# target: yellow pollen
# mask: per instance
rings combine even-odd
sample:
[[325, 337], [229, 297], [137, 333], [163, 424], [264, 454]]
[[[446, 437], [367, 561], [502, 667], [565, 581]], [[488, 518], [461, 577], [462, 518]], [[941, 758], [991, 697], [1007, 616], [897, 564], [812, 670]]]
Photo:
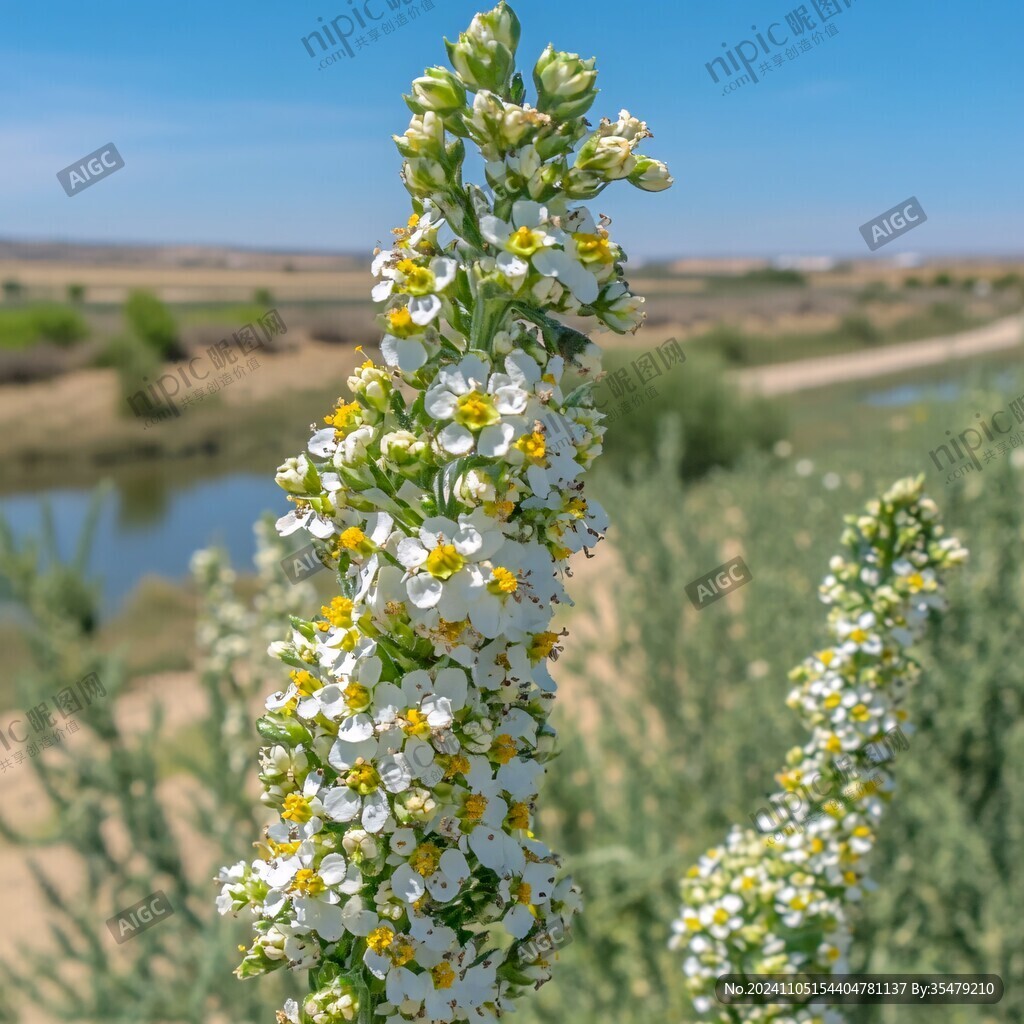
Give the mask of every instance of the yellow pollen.
[[843, 875], [846, 884], [851, 886], [856, 884], [858, 880], [858, 875], [852, 871], [846, 871]]
[[290, 855], [296, 853], [302, 841], [287, 842], [283, 843], [272, 840], [268, 838], [267, 844], [271, 851], [275, 856]]
[[694, 915], [688, 915], [684, 917], [684, 922], [687, 928], [692, 931], [699, 931], [701, 928], [701, 924], [699, 918]]
[[371, 764], [361, 763], [352, 768], [345, 777], [345, 783], [350, 788], [365, 796], [377, 789], [379, 784], [379, 776], [376, 770]]
[[842, 750], [842, 741], [836, 734], [832, 734], [825, 743], [826, 750], [831, 753], [840, 753]]
[[851, 709], [851, 717], [859, 721], [866, 721], [871, 718], [869, 709], [863, 703], [859, 703]]
[[400, 938], [396, 943], [390, 954], [395, 965], [402, 966], [414, 959], [415, 951], [412, 945], [406, 940]]
[[308, 697], [318, 690], [324, 685], [306, 670], [293, 670], [289, 675], [292, 680], [295, 684], [300, 694]]
[[506, 594], [515, 593], [518, 589], [519, 584], [514, 573], [504, 567], [499, 566], [492, 569], [492, 582], [488, 584], [488, 589], [493, 593], [502, 593]]
[[854, 837], [863, 838], [871, 836], [871, 829], [867, 826], [862, 825], [855, 827], [852, 833]]
[[382, 954], [392, 944], [395, 934], [390, 928], [384, 927], [378, 927], [369, 933], [367, 937], [367, 944], [375, 953]]
[[301, 793], [291, 793], [284, 799], [284, 809], [282, 813], [282, 818], [300, 823], [307, 821], [313, 816], [308, 801]]
[[539, 232], [535, 232], [524, 226], [515, 231], [510, 237], [507, 246], [508, 250], [518, 255], [529, 257], [540, 248], [543, 236]]
[[858, 644], [864, 643], [868, 638], [868, 634], [863, 629], [857, 628], [852, 631], [849, 635], [851, 640]]
[[466, 812], [466, 816], [469, 821], [479, 821], [485, 812], [488, 804], [487, 798], [479, 794], [471, 794], [466, 800], [465, 806]]
[[722, 925], [728, 922], [729, 918], [728, 912], [723, 908], [719, 908], [714, 912], [713, 919], [715, 924]]
[[818, 659], [826, 667], [831, 664], [835, 657], [835, 652], [831, 649], [825, 649], [817, 654]]
[[826, 697], [823, 702], [825, 708], [831, 710], [838, 706], [841, 702], [841, 694], [833, 692]]
[[516, 441], [514, 446], [535, 464], [540, 464], [545, 460], [546, 452], [546, 438], [542, 432], [535, 431], [524, 435]]
[[409, 859], [409, 864], [412, 869], [425, 878], [432, 875], [436, 872], [442, 852], [434, 844], [427, 842], [419, 845]]
[[549, 656], [560, 636], [554, 632], [546, 631], [534, 635], [529, 649], [529, 655], [531, 659], [536, 661]]
[[367, 539], [363, 531], [357, 527], [351, 527], [342, 532], [339, 539], [342, 548], [352, 551], [358, 551], [365, 543]]
[[339, 399], [334, 412], [324, 417], [324, 421], [327, 425], [335, 427], [336, 439], [341, 439], [354, 427], [359, 416], [360, 408], [359, 404], [355, 402], [347, 403]]
[[924, 586], [925, 582], [923, 576], [919, 573], [914, 573], [907, 577], [907, 582], [912, 592], [919, 592]]
[[510, 827], [514, 829], [524, 830], [529, 828], [529, 807], [526, 803], [520, 802], [512, 805], [507, 817]]
[[424, 739], [429, 737], [431, 730], [427, 720], [427, 716], [417, 709], [410, 709], [404, 714], [407, 724], [403, 726], [403, 730], [408, 734]]
[[370, 701], [370, 694], [368, 689], [364, 686], [355, 682], [351, 682], [345, 689], [343, 693], [349, 708], [353, 710], [359, 710], [368, 706]]
[[518, 903], [525, 905], [529, 905], [531, 901], [532, 889], [528, 883], [520, 881], [515, 893], [515, 897]]
[[820, 838], [816, 837], [811, 840], [810, 847], [812, 853], [815, 854], [821, 853], [824, 849], [824, 842]]
[[445, 779], [450, 779], [459, 774], [463, 774], [469, 770], [471, 766], [470, 761], [465, 756], [456, 754], [452, 756], [445, 771], [444, 776]]
[[446, 580], [462, 569], [465, 563], [464, 559], [452, 544], [440, 544], [429, 553], [426, 560], [426, 567], [429, 573], [436, 578]]
[[474, 390], [459, 397], [454, 418], [455, 422], [477, 432], [487, 426], [493, 425], [499, 422], [501, 417], [497, 410], [491, 397]]
[[807, 908], [809, 902], [807, 898], [802, 896], [798, 896], [790, 900], [789, 903], [790, 908], [797, 911], [801, 911]]
[[315, 896], [325, 891], [326, 887], [323, 881], [314, 870], [304, 868], [297, 872], [291, 888], [293, 890], [308, 896]]
[[448, 643], [453, 645], [457, 642], [464, 631], [467, 624], [466, 620], [455, 622], [440, 619], [436, 630]]
[[448, 962], [442, 961], [430, 970], [436, 989], [448, 989], [453, 985], [456, 976], [454, 970]]
[[509, 734], [501, 734], [495, 739], [493, 751], [494, 758], [501, 764], [506, 764], [512, 760], [516, 754], [516, 746], [515, 742]]
[[579, 255], [583, 262], [597, 262], [607, 264], [614, 262], [615, 256], [611, 248], [607, 235], [578, 233], [574, 235]]
[[337, 596], [332, 599], [330, 606], [321, 606], [321, 614], [325, 616], [330, 624], [338, 628], [349, 629], [352, 625], [352, 619], [353, 601], [342, 596]]

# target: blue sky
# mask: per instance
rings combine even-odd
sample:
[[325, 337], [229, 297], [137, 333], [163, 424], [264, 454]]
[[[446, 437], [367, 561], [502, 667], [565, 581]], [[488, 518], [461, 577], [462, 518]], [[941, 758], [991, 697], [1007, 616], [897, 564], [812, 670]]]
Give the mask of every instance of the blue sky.
[[[795, 38], [785, 19], [795, 0], [734, 0], [730, 4], [628, 3], [623, 0], [521, 0], [514, 4], [525, 28], [519, 58], [528, 71], [545, 43], [597, 57], [602, 91], [591, 117], [629, 108], [655, 130], [646, 151], [668, 161], [678, 182], [667, 194], [646, 195], [622, 183], [593, 204], [613, 218], [615, 238], [639, 257], [803, 253], [868, 254], [857, 227], [912, 195], [919, 197], [929, 221], [877, 254], [1024, 252], [1022, 101], [1024, 97], [1024, 6], [1013, 0], [977, 5], [936, 0], [857, 0], [829, 21], [839, 32], [760, 79], [723, 96], [704, 68], [713, 58], [776, 23], [775, 39]], [[6, 6], [0, 57], [0, 238], [228, 244], [275, 248], [367, 251], [408, 213], [390, 133], [403, 131], [410, 115], [399, 97], [425, 65], [444, 62], [442, 36], [454, 37], [480, 6], [475, 0], [434, 0], [434, 8], [323, 71], [300, 43], [316, 26], [348, 11], [351, 0], [178, 1], [175, 5], [58, 1]], [[112, 140], [126, 161], [124, 169], [69, 200], [55, 172]], [[392, 16], [386, 0], [370, 0], [371, 9]]]

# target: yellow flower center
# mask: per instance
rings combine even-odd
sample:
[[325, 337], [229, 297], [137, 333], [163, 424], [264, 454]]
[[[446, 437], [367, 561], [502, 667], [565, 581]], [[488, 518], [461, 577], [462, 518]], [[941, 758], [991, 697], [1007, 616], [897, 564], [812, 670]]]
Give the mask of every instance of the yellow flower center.
[[852, 871], [846, 871], [843, 875], [846, 884], [851, 886], [856, 884], [858, 880], [858, 875]]
[[587, 263], [595, 262], [605, 264], [614, 263], [615, 255], [610, 245], [607, 234], [596, 234], [578, 233], [573, 236], [576, 242], [578, 254], [582, 262]]
[[801, 911], [807, 908], [809, 902], [807, 898], [802, 896], [797, 896], [789, 901], [790, 908], [797, 911]]
[[393, 930], [387, 927], [382, 926], [371, 931], [367, 937], [367, 944], [375, 953], [382, 954], [392, 944], [395, 934]]
[[832, 734], [826, 742], [825, 745], [826, 750], [831, 753], [840, 753], [842, 750], [842, 742], [838, 735]]
[[380, 779], [376, 770], [369, 762], [355, 765], [346, 775], [345, 782], [348, 787], [365, 796], [373, 792], [378, 788]]
[[327, 425], [335, 427], [336, 439], [340, 440], [357, 425], [361, 406], [356, 402], [346, 403], [339, 399], [334, 412], [324, 417], [324, 421]]
[[836, 708], [841, 702], [841, 694], [833, 692], [826, 697], [823, 702], [825, 708], [829, 710]]
[[419, 296], [430, 294], [434, 289], [436, 280], [433, 272], [427, 268], [417, 266], [412, 260], [406, 259], [398, 262], [397, 269], [403, 274], [405, 279], [402, 284], [403, 290], [412, 295]]
[[390, 309], [385, 315], [389, 325], [388, 329], [391, 334], [400, 338], [407, 338], [422, 331], [422, 327], [413, 323], [410, 312], [406, 305]]
[[510, 237], [507, 246], [508, 251], [523, 257], [529, 257], [543, 245], [544, 234], [524, 226], [515, 231]]
[[291, 887], [295, 891], [307, 896], [315, 896], [325, 891], [326, 885], [314, 870], [304, 868], [297, 872]]
[[465, 806], [466, 818], [470, 821], [479, 821], [485, 812], [488, 804], [487, 798], [479, 794], [472, 794], [466, 798]]
[[293, 670], [289, 675], [292, 680], [295, 684], [300, 694], [307, 697], [322, 688], [323, 684], [310, 673], [306, 670]]
[[442, 961], [430, 970], [436, 989], [448, 989], [453, 985], [456, 976], [454, 970], [448, 962]]
[[508, 814], [507, 818], [509, 825], [512, 829], [525, 830], [529, 828], [529, 806], [525, 803], [520, 802], [512, 805]]
[[506, 764], [514, 758], [516, 754], [516, 744], [512, 737], [508, 734], [501, 734], [495, 739], [493, 753], [494, 758], [501, 764]]
[[587, 504], [586, 499], [577, 497], [570, 499], [566, 505], [566, 511], [576, 519], [581, 519], [587, 514]]
[[515, 897], [518, 903], [529, 906], [531, 901], [532, 893], [532, 887], [524, 881], [520, 881], [514, 891]]
[[465, 561], [452, 544], [440, 544], [429, 553], [426, 562], [426, 567], [429, 573], [437, 579], [446, 580], [464, 567]]
[[396, 943], [390, 954], [392, 958], [393, 962], [396, 966], [403, 966], [414, 958], [415, 951], [411, 943], [404, 939], [400, 939]]
[[859, 703], [851, 709], [851, 717], [858, 721], [866, 721], [871, 718], [869, 708], [862, 703]]
[[535, 431], [519, 438], [514, 445], [529, 460], [534, 464], [541, 464], [545, 461], [546, 453], [546, 441], [544, 433]]
[[831, 649], [825, 649], [817, 654], [818, 659], [826, 667], [831, 664], [835, 657], [835, 652]]
[[276, 856], [290, 855], [296, 853], [302, 841], [286, 842], [277, 842], [268, 838], [267, 844], [272, 854]]
[[729, 921], [729, 913], [723, 908], [719, 908], [714, 912], [713, 919], [715, 924], [719, 925], [723, 925]]
[[459, 397], [454, 418], [455, 422], [468, 428], [473, 431], [479, 431], [485, 427], [498, 423], [501, 417], [496, 408], [493, 399], [488, 395], [474, 390]]
[[465, 773], [470, 770], [471, 764], [465, 756], [456, 754], [452, 756], [449, 761], [444, 774], [444, 779], [453, 779], [456, 775]]
[[490, 592], [496, 594], [508, 594], [515, 593], [518, 589], [519, 585], [515, 574], [505, 567], [498, 566], [492, 569], [492, 579], [487, 586]]
[[292, 793], [285, 797], [282, 814], [282, 818], [299, 823], [307, 822], [313, 815], [308, 801], [302, 794]]
[[427, 716], [417, 709], [409, 709], [405, 714], [406, 724], [402, 727], [406, 733], [423, 739], [429, 737], [431, 730], [427, 720]]
[[409, 859], [409, 865], [416, 872], [425, 878], [434, 874], [437, 870], [441, 854], [441, 850], [432, 843], [427, 842], [419, 845]]
[[915, 593], [923, 589], [925, 582], [923, 576], [919, 573], [914, 573], [907, 577], [907, 582], [912, 593]]
[[342, 596], [337, 596], [332, 599], [330, 606], [321, 606], [321, 614], [325, 616], [330, 624], [338, 628], [349, 629], [352, 625], [352, 619], [353, 601]]
[[529, 655], [532, 660], [536, 661], [548, 657], [553, 649], [558, 640], [558, 634], [548, 631], [533, 635], [529, 650]]
[[364, 686], [355, 682], [350, 682], [343, 692], [345, 698], [349, 708], [354, 711], [358, 711], [367, 707], [370, 702], [370, 691]]
[[359, 553], [368, 553], [368, 548], [369, 542], [364, 532], [359, 527], [350, 527], [343, 531], [339, 538], [339, 543], [343, 549]]
[[867, 826], [861, 825], [854, 828], [852, 834], [858, 838], [865, 838], [871, 836], [871, 829]]
[[868, 638], [868, 634], [863, 629], [857, 628], [850, 633], [850, 639], [857, 644], [863, 644]]
[[694, 915], [688, 915], [684, 917], [684, 922], [687, 928], [691, 931], [699, 931], [701, 928], [701, 924], [699, 918]]

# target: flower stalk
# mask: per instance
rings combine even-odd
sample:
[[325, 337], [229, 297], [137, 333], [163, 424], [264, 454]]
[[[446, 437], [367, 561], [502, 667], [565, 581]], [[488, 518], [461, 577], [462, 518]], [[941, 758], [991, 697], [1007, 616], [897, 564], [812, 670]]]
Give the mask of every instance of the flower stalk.
[[[430, 68], [411, 85], [409, 130], [395, 138], [414, 212], [374, 260], [383, 365], [367, 360], [349, 377], [350, 399], [341, 398], [301, 455], [282, 464], [277, 478], [294, 508], [276, 524], [283, 535], [306, 531], [336, 574], [337, 596], [305, 617], [293, 617], [291, 635], [270, 650], [290, 668], [288, 687], [270, 696], [258, 728], [269, 744], [260, 755], [264, 803], [279, 814], [259, 845], [259, 857], [222, 870], [221, 912], [251, 911], [256, 935], [237, 972], [243, 979], [285, 967], [310, 972], [311, 994], [279, 1011], [281, 1022], [496, 1020], [527, 992], [545, 983], [580, 901], [578, 891], [537, 833], [538, 789], [554, 747], [549, 717], [556, 687], [547, 665], [561, 651], [552, 616], [568, 600], [562, 583], [570, 556], [599, 542], [608, 524], [604, 511], [584, 493], [583, 471], [600, 451], [603, 429], [587, 388], [562, 391], [567, 373], [591, 381], [598, 367], [598, 348], [561, 318], [573, 314], [623, 334], [640, 326], [642, 300], [627, 290], [622, 250], [610, 240], [609, 222], [574, 204], [572, 150], [588, 136], [604, 138], [612, 121], [590, 134], [583, 116], [596, 95], [594, 62], [548, 48], [537, 65], [538, 105], [530, 106], [515, 65], [520, 22], [502, 2], [447, 46], [453, 69]], [[636, 130], [616, 144], [617, 159], [594, 162], [586, 180], [599, 188], [635, 170], [633, 150], [649, 132]], [[461, 181], [467, 142], [480, 150], [495, 197]], [[623, 111], [617, 124], [642, 125]]]

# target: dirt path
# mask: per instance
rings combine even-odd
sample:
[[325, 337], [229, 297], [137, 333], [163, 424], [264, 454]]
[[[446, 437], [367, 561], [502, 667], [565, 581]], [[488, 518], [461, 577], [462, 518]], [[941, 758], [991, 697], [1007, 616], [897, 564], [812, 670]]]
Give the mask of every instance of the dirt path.
[[810, 359], [737, 371], [734, 377], [743, 389], [757, 391], [767, 396], [782, 395], [848, 381], [865, 380], [962, 359], [981, 354], [1015, 348], [1021, 344], [1023, 320], [1018, 314], [982, 327], [953, 335], [890, 346], [880, 349]]

